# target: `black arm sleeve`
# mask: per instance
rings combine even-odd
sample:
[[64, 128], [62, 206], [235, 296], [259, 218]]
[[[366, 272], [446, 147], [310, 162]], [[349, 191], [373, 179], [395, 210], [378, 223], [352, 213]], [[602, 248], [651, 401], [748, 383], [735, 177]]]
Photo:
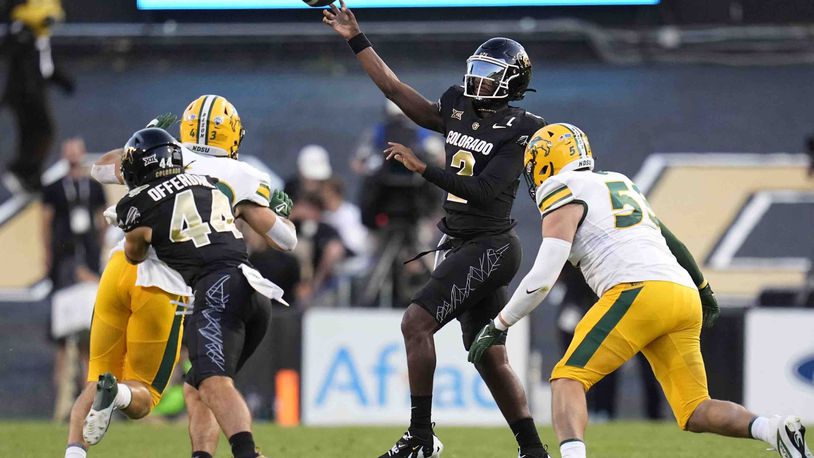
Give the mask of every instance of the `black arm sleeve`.
[[492, 158], [483, 170], [477, 176], [461, 176], [452, 171], [443, 169], [436, 166], [428, 165], [423, 175], [425, 179], [446, 191], [473, 203], [486, 203], [493, 200], [504, 190], [517, 180], [523, 168], [522, 147], [516, 144], [510, 144], [503, 148], [496, 156]]
[[705, 280], [701, 271], [692, 255], [687, 248], [666, 226], [663, 222], [660, 222], [661, 232], [664, 237], [671, 252], [676, 258], [678, 262], [690, 275], [696, 286], [701, 287]]

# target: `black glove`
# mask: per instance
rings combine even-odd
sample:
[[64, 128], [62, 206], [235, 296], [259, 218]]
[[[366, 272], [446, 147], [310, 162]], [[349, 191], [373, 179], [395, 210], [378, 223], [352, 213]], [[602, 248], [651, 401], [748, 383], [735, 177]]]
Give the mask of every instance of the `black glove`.
[[503, 331], [497, 329], [494, 324], [494, 321], [490, 321], [477, 335], [469, 350], [468, 361], [474, 364], [478, 364], [482, 358], [487, 349], [494, 345], [501, 345], [505, 344], [507, 334], [507, 330]]
[[699, 293], [702, 306], [703, 320], [703, 328], [711, 328], [718, 317], [720, 313], [718, 304], [710, 285], [707, 283], [705, 286], [699, 289]]

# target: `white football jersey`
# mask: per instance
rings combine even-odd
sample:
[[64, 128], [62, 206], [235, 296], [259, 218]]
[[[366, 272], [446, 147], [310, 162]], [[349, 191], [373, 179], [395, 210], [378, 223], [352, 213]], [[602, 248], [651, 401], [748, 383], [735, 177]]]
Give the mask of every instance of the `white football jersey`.
[[[219, 188], [230, 199], [232, 207], [244, 201], [248, 201], [268, 207], [271, 192], [269, 176], [246, 163], [227, 158], [221, 158], [203, 155], [192, 152], [187, 147], [183, 147], [182, 154], [187, 173], [212, 176], [219, 180]], [[192, 290], [185, 283], [181, 275], [158, 258], [153, 248], [150, 247], [147, 259], [138, 265], [138, 271], [136, 285], [144, 287], [157, 287], [169, 293], [186, 296], [192, 296]], [[124, 250], [124, 240], [114, 247], [113, 251]]]
[[660, 229], [660, 225], [648, 202], [631, 180], [623, 174], [611, 172], [569, 171], [554, 176], [546, 180], [537, 190], [536, 201], [542, 216], [570, 203], [579, 203], [585, 207], [586, 213], [577, 230], [569, 258], [570, 262], [581, 269], [586, 281], [596, 294], [601, 297], [607, 290], [620, 283], [648, 281], [668, 281], [696, 288], [689, 273], [681, 267], [669, 249]]

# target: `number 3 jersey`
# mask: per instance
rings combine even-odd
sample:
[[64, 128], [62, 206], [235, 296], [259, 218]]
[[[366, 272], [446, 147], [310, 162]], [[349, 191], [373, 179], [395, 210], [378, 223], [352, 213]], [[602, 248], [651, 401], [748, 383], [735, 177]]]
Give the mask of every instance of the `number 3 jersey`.
[[151, 244], [160, 260], [179, 273], [187, 285], [193, 286], [197, 279], [209, 273], [249, 263], [246, 248], [241, 234], [235, 226], [230, 203], [227, 196], [216, 186], [219, 180], [199, 175], [179, 174], [164, 180], [158, 180], [132, 190], [120, 200], [116, 208], [119, 225], [126, 233], [143, 226], [152, 228], [152, 239]]
[[623, 174], [611, 172], [569, 171], [550, 177], [537, 189], [536, 202], [542, 216], [571, 203], [581, 204], [586, 210], [573, 241], [569, 261], [581, 269], [586, 281], [596, 294], [601, 297], [607, 290], [620, 283], [648, 281], [668, 281], [695, 288], [693, 281], [671, 253], [661, 232], [660, 225], [645, 198], [631, 180]]

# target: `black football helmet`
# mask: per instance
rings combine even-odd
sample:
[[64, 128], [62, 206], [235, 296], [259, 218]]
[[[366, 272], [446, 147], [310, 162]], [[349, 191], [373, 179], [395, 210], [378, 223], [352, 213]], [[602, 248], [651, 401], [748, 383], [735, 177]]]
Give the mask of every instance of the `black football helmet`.
[[161, 128], [146, 128], [136, 132], [125, 144], [121, 164], [121, 173], [128, 187], [132, 189], [158, 179], [183, 173], [183, 161], [181, 147], [171, 135]]
[[510, 101], [522, 99], [530, 84], [532, 66], [527, 53], [521, 44], [508, 38], [498, 37], [490, 39], [483, 43], [467, 61], [467, 72], [464, 79], [464, 94], [477, 100], [494, 99], [506, 99]]

